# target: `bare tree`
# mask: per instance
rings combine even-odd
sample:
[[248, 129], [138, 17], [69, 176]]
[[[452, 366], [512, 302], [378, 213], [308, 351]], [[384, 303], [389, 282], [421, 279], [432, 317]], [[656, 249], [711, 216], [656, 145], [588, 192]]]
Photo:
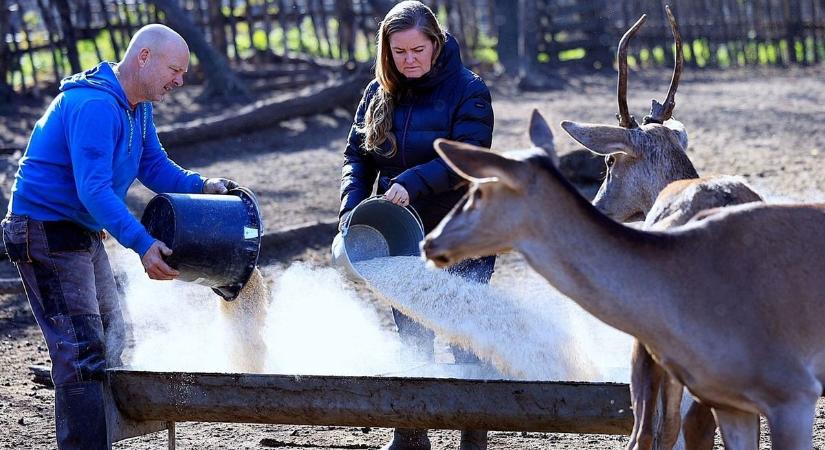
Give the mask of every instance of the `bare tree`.
[[148, 1], [164, 13], [167, 25], [175, 29], [187, 42], [191, 49], [198, 58], [199, 62], [203, 68], [207, 85], [203, 95], [205, 98], [226, 97], [241, 95], [247, 95], [248, 91], [239, 79], [230, 68], [227, 60], [207, 42], [203, 33], [188, 17], [175, 0], [150, 0]]

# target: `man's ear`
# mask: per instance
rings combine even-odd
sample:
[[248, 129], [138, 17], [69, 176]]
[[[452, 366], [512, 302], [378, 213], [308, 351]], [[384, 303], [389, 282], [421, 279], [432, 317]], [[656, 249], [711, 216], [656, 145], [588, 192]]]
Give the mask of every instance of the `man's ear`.
[[142, 68], [147, 64], [150, 57], [150, 53], [151, 53], [150, 49], [146, 48], [141, 48], [139, 52], [138, 53], [138, 65]]

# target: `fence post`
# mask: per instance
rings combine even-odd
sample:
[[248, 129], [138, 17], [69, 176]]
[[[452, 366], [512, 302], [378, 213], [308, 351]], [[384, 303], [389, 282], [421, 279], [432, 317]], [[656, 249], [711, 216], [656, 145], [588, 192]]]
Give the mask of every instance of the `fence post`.
[[[797, 63], [806, 63], [805, 47], [804, 43], [801, 39], [801, 6], [798, 0], [793, 1], [785, 0], [783, 6], [786, 31], [786, 36], [788, 48], [790, 55], [790, 61]], [[801, 44], [803, 49], [803, 56], [800, 58], [796, 50], [797, 44]]]

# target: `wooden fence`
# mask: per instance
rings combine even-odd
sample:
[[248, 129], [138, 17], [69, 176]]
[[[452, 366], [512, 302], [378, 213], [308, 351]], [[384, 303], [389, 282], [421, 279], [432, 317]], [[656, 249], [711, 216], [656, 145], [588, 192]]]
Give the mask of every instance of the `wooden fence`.
[[[369, 61], [374, 55], [374, 39], [378, 22], [394, 0], [0, 0], [0, 99], [5, 91], [29, 92], [45, 85], [52, 86], [61, 78], [104, 59], [119, 59], [133, 32], [145, 23], [166, 21], [164, 5], [174, 4], [203, 34], [212, 47], [238, 67], [252, 67], [267, 62], [267, 55], [303, 55], [342, 61]], [[580, 65], [587, 67], [611, 67], [620, 34], [644, 12], [649, 19], [631, 45], [632, 63], [647, 65], [670, 65], [672, 42], [662, 0], [424, 0], [462, 43], [465, 60], [499, 61], [511, 72], [539, 67], [551, 69], [560, 65]], [[684, 36], [687, 64], [720, 67], [760, 64], [782, 65], [819, 63], [825, 59], [825, 0], [674, 0], [670, 1]]]
[[[164, 5], [173, 4], [181, 8], [189, 21], [201, 29], [206, 39], [218, 52], [236, 65], [255, 66], [265, 63], [270, 55], [304, 55], [342, 61], [367, 61], [374, 57], [374, 43], [378, 22], [394, 2], [385, 0], [168, 0], [162, 1], [112, 0], [0, 0], [0, 91], [5, 86], [20, 92], [29, 92], [105, 59], [116, 60], [121, 56], [134, 32], [143, 24], [166, 21]], [[426, 2], [438, 13], [440, 18], [462, 42], [466, 57], [472, 57], [472, 51], [482, 45], [483, 24], [490, 24], [489, 11], [477, 6], [491, 3], [485, 0], [434, 0]]]
[[[825, 61], [825, 0], [754, 0], [750, 1], [734, 0], [696, 1], [674, 2], [673, 9], [679, 20], [686, 44], [686, 55], [690, 64], [717, 66], [760, 64], [812, 64]], [[671, 46], [664, 36], [669, 33], [664, 14], [664, 7], [651, 9], [648, 31], [640, 36], [646, 47], [650, 49], [663, 45]], [[637, 2], [628, 2], [616, 16], [622, 18], [623, 26], [628, 26], [639, 12]]]

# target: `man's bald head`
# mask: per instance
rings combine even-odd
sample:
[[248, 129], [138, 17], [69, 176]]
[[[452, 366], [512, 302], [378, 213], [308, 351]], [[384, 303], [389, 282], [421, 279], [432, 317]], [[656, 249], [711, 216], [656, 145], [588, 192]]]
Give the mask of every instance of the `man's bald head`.
[[123, 58], [117, 65], [118, 78], [131, 104], [136, 104], [142, 101], [162, 101], [167, 93], [183, 84], [183, 76], [188, 70], [190, 56], [188, 47], [184, 39], [176, 32], [167, 26], [159, 24], [151, 24], [143, 27], [133, 36]]
[[137, 53], [144, 47], [152, 51], [157, 51], [165, 53], [168, 51], [184, 51], [188, 52], [188, 47], [184, 39], [174, 30], [162, 24], [149, 24], [139, 29], [132, 38], [124, 56], [124, 60]]

